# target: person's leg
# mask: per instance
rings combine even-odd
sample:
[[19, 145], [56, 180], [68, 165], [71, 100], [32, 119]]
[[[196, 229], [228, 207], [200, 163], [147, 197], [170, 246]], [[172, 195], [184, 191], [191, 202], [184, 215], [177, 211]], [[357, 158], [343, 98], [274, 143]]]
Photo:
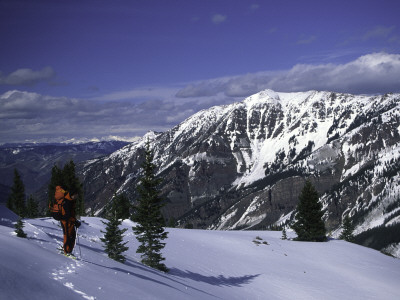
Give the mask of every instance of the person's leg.
[[70, 227], [69, 230], [69, 247], [70, 253], [72, 252], [75, 245], [76, 233], [75, 225], [75, 221], [69, 222], [68, 222]]
[[62, 221], [65, 222], [65, 230], [66, 234], [64, 234], [64, 252], [68, 254], [71, 253], [74, 247], [75, 243], [76, 233], [75, 229], [74, 222], [66, 221]]
[[67, 222], [66, 220], [62, 220], [60, 221], [63, 232], [63, 245], [64, 253], [68, 253], [67, 250], [68, 234]]

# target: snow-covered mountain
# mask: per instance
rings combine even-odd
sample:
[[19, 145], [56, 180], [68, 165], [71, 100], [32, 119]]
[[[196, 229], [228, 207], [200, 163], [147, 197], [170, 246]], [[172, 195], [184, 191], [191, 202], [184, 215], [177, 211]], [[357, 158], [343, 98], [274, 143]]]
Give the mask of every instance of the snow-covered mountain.
[[[178, 300], [207, 299], [319, 299], [350, 299], [354, 300], [377, 299], [394, 300], [400, 298], [400, 288], [397, 281], [400, 276], [400, 260], [389, 257], [371, 249], [342, 241], [331, 240], [325, 243], [298, 242], [280, 239], [282, 233], [267, 231], [216, 231], [177, 229], [166, 229], [170, 232], [163, 253], [170, 273], [163, 273], [142, 265], [136, 251], [138, 243], [132, 231], [132, 222], [125, 220], [120, 228], [128, 228], [124, 238], [129, 249], [125, 254], [127, 259], [125, 265], [107, 258], [101, 240], [105, 226], [100, 218], [85, 217], [79, 231], [79, 239], [75, 249], [78, 261], [60, 254], [58, 249], [62, 243], [62, 230], [57, 221], [47, 218], [24, 220], [27, 239], [15, 237], [11, 222], [0, 223], [0, 298], [17, 300], [70, 299], [108, 300], [113, 299], [174, 299]], [[0, 221], [13, 216], [0, 204]]]
[[278, 93], [266, 90], [247, 98], [241, 102], [200, 111], [169, 131], [162, 133], [150, 132], [139, 141], [131, 144], [107, 157], [87, 162], [82, 170], [86, 194], [87, 207], [98, 214], [114, 192], [126, 192], [134, 201], [145, 141], [149, 140], [154, 150], [158, 173], [163, 179], [162, 192], [167, 204], [164, 209], [164, 217], [177, 219], [181, 226], [190, 223], [196, 228], [225, 229], [258, 229], [288, 223], [298, 202], [298, 196], [306, 178], [310, 179], [319, 191], [326, 210], [325, 219], [328, 229], [333, 236], [338, 236], [343, 216], [350, 215], [356, 224], [356, 233], [364, 233], [362, 243], [377, 243], [388, 252], [395, 253], [400, 241], [398, 237], [383, 241], [377, 231], [384, 229], [399, 231], [400, 225], [400, 94], [392, 94], [371, 96], [312, 91], [297, 93]]

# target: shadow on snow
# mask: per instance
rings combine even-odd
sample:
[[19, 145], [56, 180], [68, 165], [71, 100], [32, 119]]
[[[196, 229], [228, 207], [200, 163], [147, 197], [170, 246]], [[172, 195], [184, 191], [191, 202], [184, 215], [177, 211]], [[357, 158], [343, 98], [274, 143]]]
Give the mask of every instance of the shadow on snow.
[[171, 268], [169, 274], [180, 277], [184, 278], [188, 278], [195, 281], [202, 282], [212, 285], [221, 286], [241, 286], [248, 283], [261, 274], [252, 275], [248, 275], [237, 277], [225, 277], [224, 275], [214, 276], [207, 276], [189, 271], [183, 271], [175, 268]]

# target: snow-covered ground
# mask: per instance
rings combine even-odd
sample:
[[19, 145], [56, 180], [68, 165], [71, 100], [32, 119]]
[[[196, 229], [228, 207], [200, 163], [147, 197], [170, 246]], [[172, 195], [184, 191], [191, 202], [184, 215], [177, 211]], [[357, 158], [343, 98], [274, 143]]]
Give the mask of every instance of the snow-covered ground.
[[342, 241], [333, 240], [326, 243], [310, 243], [281, 240], [281, 233], [264, 231], [211, 231], [180, 229], [168, 229], [169, 236], [163, 253], [170, 271], [166, 274], [139, 264], [140, 257], [135, 252], [138, 244], [131, 230], [133, 223], [126, 220], [122, 226], [128, 229], [125, 237], [130, 248], [126, 253], [127, 261], [123, 264], [109, 259], [104, 252], [100, 238], [105, 227], [100, 218], [83, 218], [84, 222], [79, 230], [79, 242], [74, 251], [80, 259], [76, 260], [60, 255], [57, 249], [62, 241], [62, 231], [57, 221], [47, 218], [25, 220], [24, 230], [28, 235], [27, 239], [17, 238], [7, 218], [13, 218], [2, 204], [0, 210], [0, 299], [134, 299], [321, 299], [400, 299], [400, 260], [386, 256], [374, 250]]

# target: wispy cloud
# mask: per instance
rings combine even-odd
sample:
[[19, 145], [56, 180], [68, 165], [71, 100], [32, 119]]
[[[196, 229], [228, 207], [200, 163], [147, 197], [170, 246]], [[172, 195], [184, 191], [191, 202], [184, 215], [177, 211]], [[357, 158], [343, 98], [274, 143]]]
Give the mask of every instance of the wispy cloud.
[[311, 36], [305, 37], [301, 37], [297, 42], [297, 44], [303, 45], [308, 44], [310, 44], [314, 42], [317, 38], [317, 36], [313, 35]]
[[161, 99], [173, 97], [180, 88], [174, 87], [160, 87], [154, 86], [152, 87], [143, 87], [125, 91], [120, 91], [114, 92], [93, 98], [92, 100], [108, 101], [129, 100], [138, 100], [143, 101], [147, 99]]
[[249, 7], [250, 11], [257, 11], [260, 7], [260, 5], [258, 4], [253, 4]]
[[277, 27], [273, 27], [269, 29], [268, 32], [270, 34], [276, 33], [278, 29]]
[[388, 27], [382, 26], [376, 26], [376, 27], [372, 29], [367, 31], [362, 37], [362, 40], [367, 41], [367, 40], [379, 38], [384, 39], [388, 39], [392, 34], [395, 28], [395, 26]]
[[0, 72], [0, 85], [16, 85], [27, 86], [36, 84], [43, 81], [49, 81], [55, 77], [55, 71], [50, 67], [46, 67], [41, 70], [37, 71], [27, 68], [19, 69], [7, 75], [5, 75]]
[[214, 14], [211, 19], [214, 24], [219, 24], [225, 22], [227, 20], [227, 16], [225, 15], [218, 14]]
[[340, 92], [359, 93], [375, 93], [400, 92], [400, 54], [374, 53], [362, 56], [357, 59], [344, 64], [335, 64], [331, 63], [323, 64], [298, 64], [287, 70], [262, 72], [230, 77], [212, 79], [190, 84], [177, 93], [177, 97], [207, 97], [222, 93], [230, 97], [243, 97], [267, 88], [279, 91], [285, 92], [312, 90], [328, 90]]
[[400, 36], [398, 30], [396, 26], [385, 26], [379, 25], [373, 27], [367, 28], [360, 32], [354, 33], [354, 31], [352, 35], [345, 37], [342, 41], [337, 43], [337, 46], [342, 47], [347, 47], [350, 45], [357, 47], [364, 47], [369, 44], [374, 45], [374, 49], [376, 49], [376, 45], [380, 45], [384, 47], [382, 50], [390, 51], [386, 49], [398, 49], [393, 47], [393, 43], [400, 43]]

